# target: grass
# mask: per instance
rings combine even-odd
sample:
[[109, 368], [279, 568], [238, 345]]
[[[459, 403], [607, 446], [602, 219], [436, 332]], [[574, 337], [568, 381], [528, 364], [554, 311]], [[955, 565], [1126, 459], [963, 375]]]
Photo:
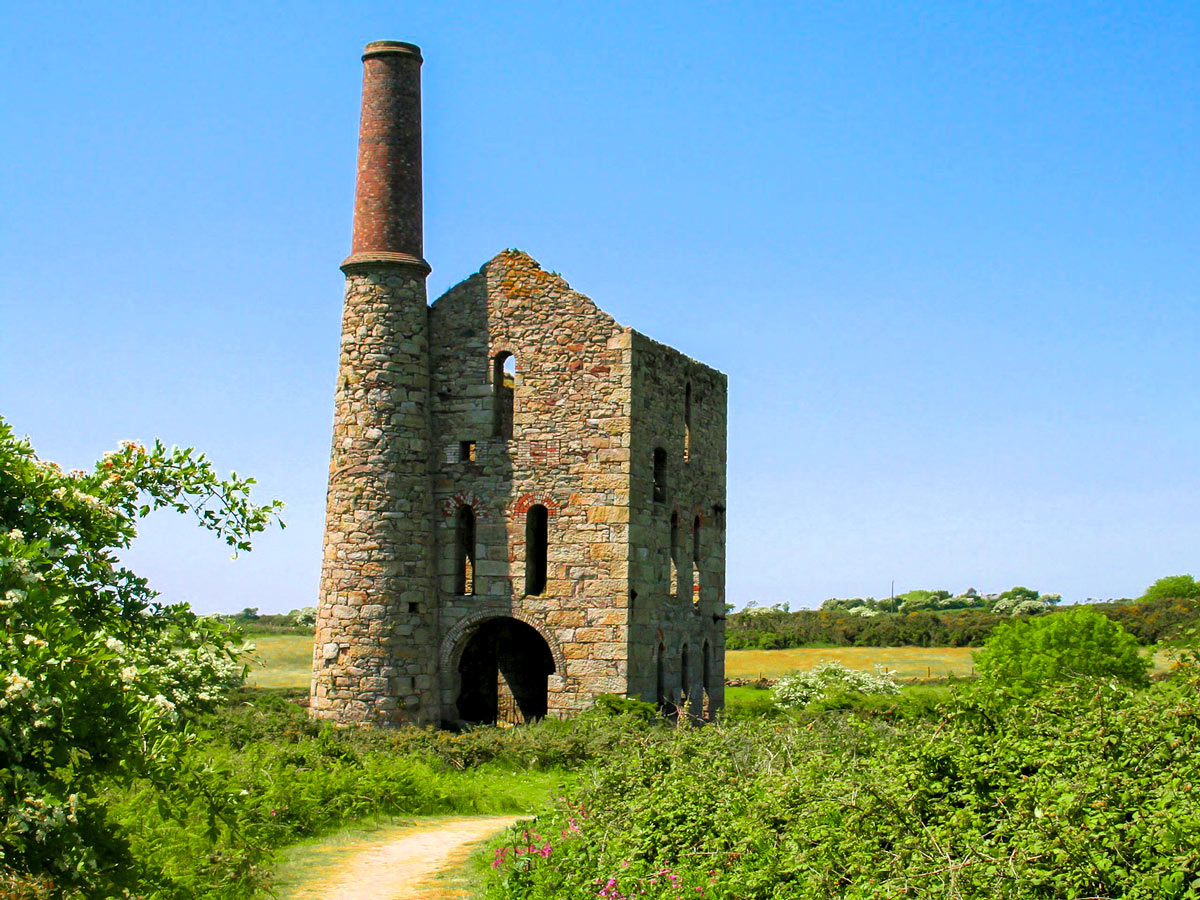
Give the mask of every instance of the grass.
[[250, 636], [250, 640], [257, 649], [247, 657], [251, 670], [246, 682], [248, 686], [263, 688], [309, 688], [312, 668], [313, 636], [306, 634], [261, 634]]

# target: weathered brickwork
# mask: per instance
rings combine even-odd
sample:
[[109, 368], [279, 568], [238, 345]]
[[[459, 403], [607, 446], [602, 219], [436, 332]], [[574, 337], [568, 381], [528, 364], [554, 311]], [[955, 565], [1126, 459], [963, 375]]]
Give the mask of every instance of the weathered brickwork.
[[[565, 716], [587, 707], [602, 693], [628, 694], [702, 715], [723, 703], [726, 376], [621, 325], [523, 252], [507, 250], [427, 306], [419, 234], [378, 224], [420, 208], [420, 199], [363, 200], [363, 186], [381, 183], [371, 168], [379, 158], [399, 172], [419, 171], [419, 139], [378, 112], [398, 105], [399, 120], [419, 124], [419, 50], [385, 42], [367, 46], [355, 250], [344, 266], [347, 278], [311, 708], [314, 715], [341, 721], [396, 723], [521, 722], [541, 715]], [[360, 248], [359, 234], [392, 235]]]

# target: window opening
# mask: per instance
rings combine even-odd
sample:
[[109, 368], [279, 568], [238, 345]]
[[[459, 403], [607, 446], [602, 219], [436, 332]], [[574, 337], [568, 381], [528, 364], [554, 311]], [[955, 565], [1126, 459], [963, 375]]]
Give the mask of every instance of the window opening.
[[526, 516], [526, 554], [525, 593], [529, 595], [539, 595], [545, 591], [547, 580], [548, 524], [547, 507], [538, 504], [530, 507]]
[[665, 661], [665, 648], [664, 644], [660, 643], [657, 648], [656, 659], [656, 704], [661, 714], [667, 712], [667, 700], [665, 688], [665, 673], [664, 669]]
[[473, 462], [477, 461], [476, 441], [461, 441], [459, 448], [459, 462]]
[[703, 693], [702, 714], [706, 719], [710, 714], [711, 666], [710, 658], [711, 651], [709, 642], [705, 639], [702, 649], [702, 683]]
[[659, 447], [654, 449], [653, 464], [653, 502], [665, 502], [667, 497], [667, 477], [666, 473], [667, 459], [667, 454], [664, 448]]
[[496, 437], [508, 440], [513, 438], [514, 401], [516, 364], [514, 355], [506, 351], [497, 354], [493, 360], [494, 432]]
[[670, 541], [668, 550], [669, 562], [669, 594], [672, 599], [678, 598], [678, 567], [677, 554], [679, 523], [678, 513], [673, 513], [671, 518]]
[[688, 645], [684, 644], [681, 651], [681, 695], [680, 708], [689, 708], [688, 700], [691, 689]]
[[690, 462], [691, 452], [692, 403], [692, 387], [690, 382], [688, 382], [685, 391], [685, 418], [684, 441], [684, 450], [683, 457], [685, 462]]
[[698, 609], [700, 605], [700, 571], [699, 567], [701, 550], [701, 516], [696, 516], [693, 523], [692, 540], [692, 600], [694, 608]]
[[475, 562], [476, 550], [475, 546], [476, 518], [473, 509], [468, 506], [461, 506], [458, 512], [456, 526], [456, 542], [455, 593], [461, 595], [473, 595], [475, 591]]

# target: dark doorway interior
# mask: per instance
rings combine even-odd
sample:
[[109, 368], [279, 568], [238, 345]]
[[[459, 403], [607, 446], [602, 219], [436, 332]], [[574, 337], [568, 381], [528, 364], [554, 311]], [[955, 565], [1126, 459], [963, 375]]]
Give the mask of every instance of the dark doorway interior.
[[532, 626], [515, 619], [503, 617], [489, 620], [480, 625], [468, 639], [459, 664], [461, 687], [457, 702], [458, 716], [467, 723], [498, 724], [517, 724], [544, 717], [547, 711], [547, 677], [555, 671], [554, 659], [546, 642]]

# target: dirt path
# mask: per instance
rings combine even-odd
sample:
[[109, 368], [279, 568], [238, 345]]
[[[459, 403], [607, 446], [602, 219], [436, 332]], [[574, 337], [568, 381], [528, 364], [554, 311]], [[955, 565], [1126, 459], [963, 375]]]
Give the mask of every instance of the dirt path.
[[283, 894], [290, 900], [446, 900], [464, 895], [461, 890], [438, 879], [462, 864], [469, 855], [474, 844], [497, 833], [520, 818], [516, 816], [481, 816], [448, 818], [385, 830], [366, 839], [342, 846], [330, 864], [313, 866], [300, 884]]

